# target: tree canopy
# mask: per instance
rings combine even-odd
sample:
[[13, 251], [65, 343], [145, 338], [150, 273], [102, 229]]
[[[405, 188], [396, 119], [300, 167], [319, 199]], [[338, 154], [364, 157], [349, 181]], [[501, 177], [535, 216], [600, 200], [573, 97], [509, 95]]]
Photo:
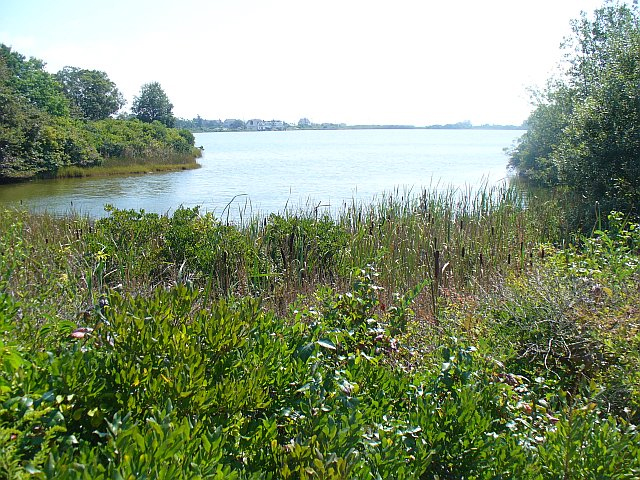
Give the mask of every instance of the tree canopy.
[[151, 82], [142, 86], [139, 95], [134, 98], [132, 109], [132, 113], [140, 120], [144, 122], [150, 123], [154, 121], [158, 121], [169, 127], [173, 127], [175, 123], [175, 118], [172, 113], [173, 105], [159, 83], [157, 82]]
[[511, 153], [510, 164], [521, 177], [546, 185], [562, 185], [574, 191], [590, 202], [597, 201], [606, 208], [620, 209], [632, 213], [640, 213], [640, 35], [638, 7], [608, 1], [590, 17], [585, 13], [572, 23], [572, 35], [563, 45], [566, 55], [563, 74], [549, 82], [545, 90], [538, 93], [534, 100], [535, 108], [528, 120], [528, 130]]
[[45, 71], [45, 63], [39, 59], [33, 58], [28, 59], [4, 44], [0, 44], [0, 54], [8, 71], [8, 75], [5, 80], [11, 89], [25, 99], [33, 106], [55, 116], [68, 116], [70, 112], [70, 102], [64, 94], [61, 84], [52, 75]]
[[117, 111], [123, 104], [122, 96], [104, 72], [67, 67], [55, 75], [45, 72], [43, 61], [33, 58], [29, 59], [0, 43], [0, 182], [56, 175], [61, 167], [84, 167], [102, 164], [107, 158], [119, 158], [135, 162], [145, 159], [172, 159], [195, 158], [193, 135], [189, 131], [173, 129], [159, 122], [149, 124], [136, 120], [117, 120], [108, 117]]
[[89, 120], [99, 120], [107, 118], [115, 113], [124, 106], [125, 102], [124, 98], [114, 83], [109, 78], [105, 72], [94, 70], [89, 70], [66, 66], [56, 74], [56, 79], [62, 84], [64, 93], [70, 100], [81, 118]]

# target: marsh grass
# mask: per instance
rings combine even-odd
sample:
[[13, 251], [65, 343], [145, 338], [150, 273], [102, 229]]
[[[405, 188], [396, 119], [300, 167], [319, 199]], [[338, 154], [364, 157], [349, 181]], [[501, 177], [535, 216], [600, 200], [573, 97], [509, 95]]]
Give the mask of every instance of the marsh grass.
[[350, 232], [350, 243], [343, 254], [346, 269], [373, 263], [380, 273], [380, 283], [388, 294], [407, 291], [421, 281], [428, 279], [431, 287], [423, 292], [431, 297], [428, 302], [432, 313], [437, 309], [438, 299], [442, 292], [463, 290], [472, 293], [490, 287], [494, 279], [508, 271], [525, 272], [538, 258], [536, 245], [558, 237], [559, 210], [553, 200], [536, 203], [520, 190], [504, 186], [486, 186], [480, 189], [433, 191], [423, 190], [419, 195], [412, 197], [397, 191], [388, 195], [377, 204], [370, 205], [352, 204], [340, 216], [338, 222]]
[[509, 272], [522, 275], [540, 259], [539, 244], [557, 240], [561, 234], [559, 207], [554, 201], [529, 198], [520, 190], [506, 186], [486, 186], [475, 190], [424, 190], [416, 195], [396, 190], [369, 204], [351, 201], [332, 215], [314, 208], [265, 216], [245, 215], [238, 224], [222, 221], [209, 214], [200, 214], [198, 209], [179, 209], [172, 217], [143, 212], [110, 210], [107, 218], [95, 221], [79, 216], [56, 218], [51, 216], [3, 212], [3, 222], [18, 222], [23, 232], [22, 241], [30, 252], [28, 259], [29, 267], [21, 270], [39, 278], [20, 280], [27, 292], [47, 278], [62, 278], [65, 289], [81, 291], [88, 288], [87, 300], [108, 286], [121, 285], [128, 290], [146, 290], [156, 285], [193, 281], [216, 297], [234, 294], [258, 296], [284, 309], [300, 295], [307, 296], [324, 285], [343, 291], [352, 283], [352, 273], [371, 265], [376, 266], [382, 304], [392, 304], [395, 297], [425, 283], [414, 303], [427, 316], [435, 317], [443, 296], [456, 291], [475, 293], [491, 288], [495, 279]]
[[200, 164], [196, 160], [199, 155], [200, 150], [194, 149], [198, 155], [192, 154], [160, 154], [148, 157], [118, 158], [108, 158], [102, 163], [98, 165], [89, 167], [67, 166], [59, 168], [54, 175], [54, 178], [78, 178], [108, 176], [119, 176], [144, 174], [152, 172], [156, 173], [174, 171], [194, 169], [200, 168]]
[[0, 476], [21, 477], [34, 470], [55, 477], [128, 478], [143, 472], [154, 478], [186, 478], [206, 471], [213, 478], [513, 478], [588, 478], [595, 471], [607, 471], [607, 478], [637, 478], [640, 471], [637, 425], [639, 420], [638, 250], [640, 227], [612, 214], [609, 229], [563, 248], [563, 219], [558, 204], [510, 188], [492, 187], [477, 191], [424, 191], [415, 196], [394, 192], [369, 205], [354, 201], [332, 216], [313, 208], [263, 217], [246, 215], [237, 226], [195, 209], [180, 208], [171, 216], [109, 208], [108, 217], [96, 221], [80, 216], [55, 217], [1, 209], [0, 219], [0, 401]]

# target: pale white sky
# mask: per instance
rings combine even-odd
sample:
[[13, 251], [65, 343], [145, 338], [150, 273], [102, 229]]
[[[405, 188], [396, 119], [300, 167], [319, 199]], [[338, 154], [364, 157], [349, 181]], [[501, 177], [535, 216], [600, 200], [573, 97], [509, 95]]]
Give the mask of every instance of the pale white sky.
[[46, 62], [50, 73], [67, 66], [105, 71], [125, 96], [128, 108], [143, 84], [158, 80], [174, 105], [174, 115], [185, 118], [202, 118], [281, 119], [292, 123], [305, 116], [313, 121], [358, 124], [411, 124], [420, 126], [469, 120], [476, 124], [520, 124], [531, 111], [527, 87], [542, 86], [561, 58], [560, 43], [570, 32], [570, 20], [603, 5], [603, 0], [263, 0], [0, 0], [0, 41], [27, 57], [34, 56]]

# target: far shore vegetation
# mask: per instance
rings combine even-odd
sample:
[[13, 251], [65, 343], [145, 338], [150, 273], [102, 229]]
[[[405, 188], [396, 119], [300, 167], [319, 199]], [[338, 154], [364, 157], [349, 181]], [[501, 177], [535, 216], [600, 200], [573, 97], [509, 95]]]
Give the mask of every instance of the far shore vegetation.
[[192, 119], [176, 118], [176, 125], [195, 133], [216, 132], [240, 132], [263, 131], [306, 130], [351, 130], [374, 129], [466, 129], [489, 130], [523, 130], [527, 128], [523, 125], [504, 125], [492, 124], [474, 125], [469, 121], [463, 121], [454, 123], [423, 126], [396, 124], [362, 124], [352, 125], [344, 123], [315, 123], [304, 117], [294, 124], [279, 120], [271, 120], [253, 119], [245, 121], [240, 119], [210, 120], [198, 116]]
[[[0, 478], [19, 479], [401, 479], [640, 479], [640, 208], [640, 14], [637, 6], [606, 0], [603, 7], [574, 21], [559, 74], [535, 98], [527, 130], [509, 154], [518, 183], [447, 191], [387, 192], [371, 204], [352, 201], [330, 216], [310, 207], [259, 216], [245, 214], [236, 223], [193, 208], [180, 207], [167, 215], [105, 206], [107, 216], [97, 219], [71, 214], [63, 217], [0, 208]], [[54, 114], [72, 108], [67, 97], [17, 94], [23, 77], [52, 88], [76, 70], [51, 79], [37, 65], [4, 49], [0, 62], [1, 119], [14, 118], [0, 130], [1, 174], [27, 177], [74, 167], [65, 155], [94, 146], [97, 163], [167, 154], [191, 155], [192, 133], [165, 125], [166, 116], [151, 120], [138, 102], [138, 120], [90, 119]], [[19, 80], [6, 73], [17, 66], [25, 69]], [[35, 106], [48, 98], [46, 115]]]
[[52, 178], [80, 178], [93, 177], [116, 176], [134, 175], [196, 169], [200, 167], [193, 155], [182, 156], [175, 155], [170, 158], [164, 159], [154, 157], [146, 160], [118, 159], [114, 158], [107, 160], [100, 165], [92, 167], [82, 167], [74, 166], [62, 167], [57, 170]]
[[26, 57], [0, 43], [0, 183], [38, 178], [97, 175], [197, 167], [195, 160], [202, 153], [194, 145], [194, 135], [187, 130], [174, 128], [173, 106], [157, 81], [145, 84], [133, 102], [132, 113], [122, 118], [113, 118], [124, 104], [122, 96], [115, 85], [104, 72], [68, 67], [55, 74], [46, 73], [42, 60]]

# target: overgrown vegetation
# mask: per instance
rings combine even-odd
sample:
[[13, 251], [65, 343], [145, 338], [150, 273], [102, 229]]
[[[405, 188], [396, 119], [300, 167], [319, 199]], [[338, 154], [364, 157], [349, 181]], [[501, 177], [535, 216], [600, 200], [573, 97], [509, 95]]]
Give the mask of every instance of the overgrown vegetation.
[[640, 49], [639, 6], [608, 0], [602, 8], [596, 10], [592, 17], [585, 14], [573, 23], [573, 36], [565, 42], [566, 61], [558, 77], [550, 81], [547, 87], [534, 97], [535, 108], [527, 123], [528, 130], [512, 153], [511, 164], [520, 176], [543, 185], [560, 185], [573, 191], [591, 207], [598, 200], [606, 212], [615, 209], [637, 214], [640, 203], [640, 172], [638, 158], [640, 146], [640, 58], [637, 53]]
[[[581, 97], [558, 86], [533, 114], [529, 132], [513, 154], [519, 172], [549, 185], [564, 177], [575, 194], [583, 192], [596, 218], [590, 225], [563, 196], [533, 195], [512, 187], [440, 192], [425, 191], [412, 198], [395, 191], [373, 205], [347, 204], [332, 217], [315, 210], [245, 218], [237, 226], [194, 208], [179, 208], [172, 216], [107, 207], [107, 217], [97, 220], [0, 210], [0, 478], [252, 478], [315, 479], [371, 478], [542, 479], [640, 479], [640, 227], [636, 222], [637, 179], [624, 180], [638, 160], [632, 151], [635, 119], [627, 75], [638, 63], [625, 53], [623, 33], [637, 32], [635, 10], [610, 6], [597, 12], [595, 23], [576, 23], [584, 49], [573, 65], [587, 79], [607, 80]], [[166, 142], [185, 146], [191, 138], [161, 125], [102, 120], [82, 130], [64, 129], [71, 142], [49, 123], [52, 117], [73, 126], [52, 82], [33, 59], [18, 81], [0, 83], [0, 95], [11, 126], [0, 145], [7, 153], [26, 138], [37, 152], [45, 130], [51, 143], [90, 150], [95, 138], [115, 157], [156, 155]], [[590, 169], [597, 161], [616, 166], [592, 195], [584, 190], [595, 172], [584, 170], [586, 182], [571, 181], [566, 169]], [[27, 102], [13, 94], [25, 78], [39, 79]], [[603, 216], [606, 195], [620, 195], [617, 205], [629, 208]], [[609, 123], [606, 107], [623, 103], [623, 123]], [[34, 171], [54, 158], [24, 156]], [[600, 120], [624, 135], [598, 135]], [[6, 78], [7, 65], [0, 63], [0, 74]]]
[[[148, 113], [164, 92], [156, 85], [153, 99], [147, 99], [144, 105], [145, 115], [140, 114], [140, 119], [110, 119], [124, 103], [121, 95], [104, 72], [90, 71], [67, 67], [55, 76], [46, 72], [42, 61], [33, 58], [28, 59], [4, 45], [0, 45], [0, 183], [38, 177], [69, 176], [73, 170], [73, 176], [120, 171], [109, 166], [115, 162], [136, 166], [153, 163], [180, 168], [184, 165], [194, 165], [200, 151], [194, 147], [194, 137], [190, 132], [166, 127], [172, 125], [170, 104], [164, 106], [162, 114], [151, 117]], [[98, 173], [87, 167], [99, 167]]]
[[559, 244], [561, 218], [553, 201], [525, 200], [513, 189], [457, 195], [425, 192], [419, 198], [388, 197], [375, 206], [349, 205], [335, 219], [305, 212], [244, 220], [244, 225], [229, 225], [196, 209], [179, 209], [171, 216], [111, 209], [105, 219], [57, 218], [5, 211], [0, 214], [0, 301], [2, 373], [0, 377], [0, 472], [7, 478], [634, 478], [640, 475], [639, 421], [640, 313], [639, 227], [618, 214], [610, 216], [610, 229]]

